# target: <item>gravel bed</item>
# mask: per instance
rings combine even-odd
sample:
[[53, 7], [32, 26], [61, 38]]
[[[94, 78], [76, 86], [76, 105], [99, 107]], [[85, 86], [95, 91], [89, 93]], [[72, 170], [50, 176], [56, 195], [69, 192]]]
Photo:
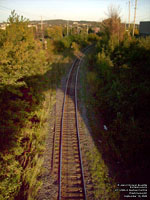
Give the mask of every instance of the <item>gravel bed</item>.
[[[93, 149], [95, 145], [93, 139], [91, 135], [91, 128], [90, 128], [88, 120], [86, 107], [83, 100], [78, 98], [78, 114], [79, 128], [80, 142], [82, 158], [84, 172], [84, 176], [85, 180], [86, 190], [87, 200], [94, 200], [94, 191], [93, 187], [92, 178], [91, 176], [89, 162], [87, 154], [88, 152], [92, 152], [92, 148]], [[80, 72], [79, 70], [78, 85], [78, 95], [82, 87], [80, 79]], [[81, 66], [82, 68], [82, 63]]]
[[[52, 111], [49, 116], [49, 120], [48, 133], [46, 141], [46, 149], [44, 155], [43, 172], [40, 178], [40, 179], [43, 183], [43, 184], [40, 190], [39, 189], [37, 200], [57, 200], [58, 190], [58, 164], [54, 159], [55, 156], [53, 155], [54, 145], [53, 147], [54, 135], [59, 134], [61, 115], [63, 99], [66, 81], [67, 76], [63, 76], [60, 86], [57, 88], [56, 93], [56, 105], [53, 106]], [[90, 128], [88, 124], [87, 114], [86, 113], [86, 109], [83, 103], [78, 101], [78, 117], [79, 121], [80, 141], [82, 157], [84, 172], [86, 188], [87, 196], [87, 200], [94, 200], [93, 190], [93, 186], [90, 172], [89, 171], [89, 167], [88, 160], [86, 154], [91, 149], [93, 148], [94, 144], [90, 132]], [[80, 80], [78, 83], [78, 87], [79, 89], [83, 86], [80, 85]]]
[[45, 152], [43, 156], [44, 160], [43, 167], [42, 171], [43, 171], [41, 176], [39, 180], [43, 182], [41, 189], [38, 191], [38, 195], [37, 200], [55, 200], [57, 199], [58, 191], [58, 177], [56, 169], [53, 169], [57, 167], [56, 166], [55, 164], [53, 152], [54, 148], [53, 143], [55, 134], [57, 133], [55, 132], [59, 132], [57, 124], [60, 124], [61, 116], [62, 104], [63, 102], [64, 92], [66, 81], [66, 76], [64, 76], [61, 81], [61, 83], [59, 87], [57, 88], [56, 93], [56, 104], [53, 106], [52, 111], [49, 116], [49, 120], [48, 133], [46, 140]]

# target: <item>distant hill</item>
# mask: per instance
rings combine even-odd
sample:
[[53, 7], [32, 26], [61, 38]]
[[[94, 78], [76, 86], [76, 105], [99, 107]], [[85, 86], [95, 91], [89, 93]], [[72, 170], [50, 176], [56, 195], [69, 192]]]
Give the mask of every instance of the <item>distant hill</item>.
[[[53, 19], [55, 20], [43, 20], [43, 23], [50, 25], [66, 25], [67, 24], [67, 20], [57, 19]], [[88, 24], [89, 25], [96, 26], [100, 24], [100, 22], [92, 21], [76, 21], [68, 20], [68, 22], [71, 26], [74, 22], [78, 22], [78, 24]], [[41, 23], [41, 21], [30, 21], [30, 23], [35, 24]]]

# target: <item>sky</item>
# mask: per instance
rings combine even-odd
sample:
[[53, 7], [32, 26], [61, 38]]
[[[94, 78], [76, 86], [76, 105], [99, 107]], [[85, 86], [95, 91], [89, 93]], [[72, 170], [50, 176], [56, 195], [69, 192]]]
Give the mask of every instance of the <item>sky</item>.
[[[129, 0], [0, 0], [0, 22], [7, 21], [8, 18], [12, 10], [16, 10], [17, 14], [22, 15], [30, 20], [40, 20], [42, 15], [42, 20], [55, 19], [61, 19], [78, 21], [78, 20], [101, 21], [107, 18], [108, 6], [112, 5], [120, 8], [120, 16], [123, 22], [128, 22], [129, 18], [128, 19], [129, 11]], [[150, 21], [150, 0], [137, 0], [137, 4], [136, 23], [138, 23], [141, 21]], [[133, 22], [134, 16], [135, 0], [130, 0], [131, 4], [131, 14], [130, 21]]]

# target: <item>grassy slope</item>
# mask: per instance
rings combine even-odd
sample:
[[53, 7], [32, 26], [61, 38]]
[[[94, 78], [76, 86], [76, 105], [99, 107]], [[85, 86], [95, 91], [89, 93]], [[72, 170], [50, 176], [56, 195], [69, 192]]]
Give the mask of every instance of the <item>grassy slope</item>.
[[[37, 178], [41, 172], [42, 168], [43, 160], [44, 159], [43, 156], [42, 157], [45, 147], [45, 139], [48, 132], [48, 124], [50, 111], [55, 103], [56, 101], [56, 88], [57, 86], [60, 82], [62, 75], [64, 75], [67, 69], [70, 66], [71, 60], [68, 53], [68, 57], [67, 55], [63, 56], [60, 55], [56, 56], [54, 61], [53, 62], [53, 69], [57, 68], [57, 72], [54, 72], [54, 74], [52, 69], [49, 73], [48, 75], [47, 73], [47, 81], [46, 85], [43, 85], [44, 87], [49, 85], [53, 75], [55, 76], [54, 82], [53, 84], [53, 88], [51, 88], [46, 91], [45, 92], [45, 102], [44, 100], [43, 105], [41, 108], [41, 112], [40, 110], [41, 115], [41, 119], [39, 125], [39, 138], [36, 138], [36, 143], [38, 139], [40, 142], [42, 139], [42, 146], [43, 150], [40, 154], [42, 155], [36, 160], [36, 165], [33, 170], [32, 178], [30, 178], [30, 187], [28, 195], [28, 199], [34, 199], [38, 190], [42, 183], [39, 183], [39, 187], [37, 187]], [[40, 147], [39, 145], [35, 148], [39, 148]], [[38, 157], [38, 156], [39, 155], [35, 156]]]
[[[95, 144], [95, 147], [91, 151], [87, 153], [87, 158], [89, 161], [90, 165], [90, 169], [94, 186], [94, 192], [95, 198], [96, 200], [101, 199], [108, 199], [115, 200], [119, 199], [119, 193], [115, 191], [116, 185], [115, 181], [113, 177], [111, 177], [109, 169], [103, 158], [103, 155], [101, 151], [102, 146], [101, 142], [102, 138], [101, 136], [107, 134], [102, 130], [100, 131], [101, 126], [103, 122], [100, 123], [101, 118], [97, 118], [96, 113], [97, 108], [93, 106], [94, 99], [93, 95], [91, 91], [91, 87], [88, 83], [87, 79], [88, 67], [88, 62], [87, 57], [86, 57], [80, 68], [80, 82], [82, 86], [80, 90], [79, 98], [85, 105], [87, 109], [87, 112], [90, 126], [92, 131], [92, 136], [94, 140]], [[105, 141], [106, 142], [104, 146], [107, 148], [107, 142]]]
[[[43, 154], [45, 147], [45, 140], [47, 132], [49, 113], [51, 109], [55, 102], [56, 88], [60, 81], [62, 76], [66, 71], [69, 66], [73, 56], [67, 53], [63, 55], [52, 55], [51, 65], [44, 71], [42, 71], [36, 76], [27, 77], [26, 82], [28, 88], [22, 88], [23, 97], [18, 97], [17, 95], [7, 94], [7, 98], [3, 98], [2, 104], [4, 107], [4, 114], [7, 114], [9, 118], [5, 119], [5, 115], [3, 115], [3, 119], [8, 123], [8, 130], [11, 128], [10, 134], [1, 139], [3, 139], [5, 145], [1, 146], [1, 151], [0, 155], [1, 159], [0, 166], [1, 170], [0, 175], [1, 184], [0, 185], [0, 199], [6, 200], [9, 199], [17, 199], [21, 200], [26, 199], [34, 199], [37, 191], [41, 185], [41, 182], [37, 181], [37, 177], [41, 172], [41, 168], [43, 161]], [[5, 130], [7, 127], [5, 125]]]

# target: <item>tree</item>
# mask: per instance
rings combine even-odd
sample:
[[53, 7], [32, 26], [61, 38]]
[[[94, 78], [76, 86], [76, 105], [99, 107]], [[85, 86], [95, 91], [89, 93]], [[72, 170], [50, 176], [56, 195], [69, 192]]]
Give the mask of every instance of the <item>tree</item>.
[[20, 85], [25, 83], [21, 81], [23, 77], [36, 74], [43, 65], [43, 62], [44, 64], [46, 58], [42, 49], [42, 45], [36, 41], [35, 41], [33, 33], [28, 27], [28, 20], [16, 14], [15, 11], [12, 11], [10, 16], [8, 20], [9, 26], [7, 27], [5, 32], [0, 35], [0, 80], [1, 78], [0, 86], [2, 87], [5, 85]]
[[[33, 32], [28, 26], [28, 20], [18, 15], [13, 10], [8, 20], [9, 26], [7, 26], [6, 30], [0, 31], [0, 105], [1, 103], [0, 112], [0, 177], [0, 199], [6, 200], [11, 199], [26, 199], [26, 191], [29, 186], [29, 182], [28, 177], [30, 177], [36, 163], [34, 159], [35, 155], [35, 151], [28, 148], [30, 144], [34, 143], [31, 138], [32, 132], [33, 131], [36, 139], [37, 139], [34, 125], [31, 120], [37, 117], [35, 112], [40, 111], [39, 105], [42, 103], [44, 96], [39, 90], [38, 82], [40, 82], [38, 77], [43, 77], [44, 69], [47, 68], [45, 53], [40, 42], [35, 40]], [[26, 153], [28, 151], [33, 161], [30, 168], [26, 163], [29, 163], [29, 159]], [[21, 193], [24, 197], [15, 197]], [[40, 145], [38, 147], [38, 143], [36, 140], [36, 149], [38, 149]], [[31, 127], [29, 131], [27, 127]], [[28, 166], [26, 171], [26, 166]]]
[[102, 24], [103, 30], [110, 36], [119, 38], [118, 39], [118, 40], [122, 40], [123, 38], [124, 32], [125, 32], [123, 24], [121, 24], [121, 20], [119, 14], [120, 16], [120, 11], [119, 7], [117, 8], [112, 5], [109, 7], [108, 8], [108, 14], [107, 12], [108, 19], [104, 20], [103, 20]]
[[55, 26], [47, 28], [46, 32], [46, 36], [54, 40], [56, 40], [62, 38], [63, 34], [63, 31], [61, 26]]
[[89, 35], [91, 33], [94, 33], [93, 29], [90, 27], [88, 31]]

